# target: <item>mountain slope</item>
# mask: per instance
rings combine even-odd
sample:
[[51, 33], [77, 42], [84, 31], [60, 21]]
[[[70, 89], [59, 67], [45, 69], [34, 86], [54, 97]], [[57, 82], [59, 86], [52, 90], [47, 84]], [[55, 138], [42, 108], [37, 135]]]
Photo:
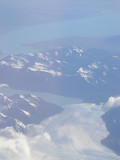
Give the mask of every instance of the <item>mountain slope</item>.
[[8, 97], [2, 94], [0, 94], [0, 127], [1, 129], [4, 128], [11, 126], [17, 131], [24, 132], [27, 125], [32, 124], [40, 124], [41, 121], [51, 116], [60, 113], [58, 112], [62, 112], [62, 108], [61, 108], [56, 105], [49, 103], [46, 102], [39, 98], [32, 95], [15, 95], [11, 97]]

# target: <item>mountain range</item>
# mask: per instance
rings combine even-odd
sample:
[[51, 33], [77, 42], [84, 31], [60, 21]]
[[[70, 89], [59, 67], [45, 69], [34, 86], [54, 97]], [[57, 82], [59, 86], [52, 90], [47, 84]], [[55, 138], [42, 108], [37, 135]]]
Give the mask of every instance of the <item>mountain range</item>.
[[82, 49], [79, 47], [74, 46], [70, 48], [61, 48], [43, 51], [39, 53], [32, 53], [16, 55], [11, 55], [4, 58], [0, 60], [0, 74], [1, 72], [0, 81], [1, 84], [5, 84], [11, 88], [25, 90], [45, 92], [59, 94], [64, 96], [81, 98], [87, 102], [94, 102], [98, 103], [107, 100], [111, 96], [115, 96], [119, 94], [120, 86], [119, 88], [120, 76], [120, 56], [112, 52], [101, 49]]

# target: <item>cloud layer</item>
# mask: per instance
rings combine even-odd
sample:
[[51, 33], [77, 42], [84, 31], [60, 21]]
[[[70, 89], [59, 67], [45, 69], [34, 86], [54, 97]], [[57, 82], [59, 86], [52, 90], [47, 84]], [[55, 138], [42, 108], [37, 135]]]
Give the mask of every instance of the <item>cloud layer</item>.
[[0, 160], [28, 160], [58, 160], [68, 159], [73, 160], [73, 159], [90, 160], [99, 160], [105, 159], [116, 160], [120, 159], [114, 153], [102, 145], [102, 144], [99, 142], [109, 134], [106, 130], [105, 125], [101, 118], [103, 111], [99, 105], [91, 104], [79, 104], [75, 105], [70, 105], [64, 106], [64, 112], [58, 115], [51, 117], [45, 121], [44, 121], [39, 125], [29, 125], [26, 130], [26, 136], [20, 133], [16, 133], [13, 129], [9, 128], [0, 131]]

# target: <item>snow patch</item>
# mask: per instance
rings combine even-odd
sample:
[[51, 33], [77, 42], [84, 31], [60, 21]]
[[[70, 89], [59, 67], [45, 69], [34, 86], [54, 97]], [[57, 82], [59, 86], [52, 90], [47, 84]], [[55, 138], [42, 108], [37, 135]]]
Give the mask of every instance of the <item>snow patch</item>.
[[1, 65], [5, 65], [9, 66], [9, 64], [5, 61], [1, 61], [0, 63]]
[[37, 96], [33, 95], [30, 96], [34, 98], [37, 100], [39, 100], [39, 98]]
[[0, 84], [0, 88], [5, 87], [9, 88], [8, 84]]
[[19, 58], [25, 62], [25, 63], [29, 63], [30, 62], [26, 59], [22, 57]]
[[72, 49], [78, 53], [83, 53], [84, 51], [83, 50], [78, 48], [79, 47], [75, 47]]
[[26, 55], [30, 56], [34, 56], [34, 54], [33, 53], [29, 53]]
[[2, 113], [0, 113], [1, 116], [5, 118], [6, 117], [8, 117]]
[[114, 58], [118, 59], [120, 57], [118, 56], [111, 56]]
[[40, 63], [34, 63], [36, 64], [32, 67], [27, 68], [32, 71], [39, 71], [48, 73], [52, 75], [53, 76], [60, 76], [63, 74], [60, 72], [52, 70], [54, 69], [48, 70], [47, 67], [46, 69], [47, 65], [43, 65]]
[[33, 103], [28, 99], [27, 99], [22, 95], [18, 96], [22, 99], [23, 99], [31, 105], [31, 106], [36, 107], [37, 107], [37, 105]]
[[103, 76], [106, 76], [107, 73], [105, 72], [103, 72]]
[[59, 53], [58, 52], [54, 52], [54, 53], [57, 57]]
[[110, 70], [109, 69], [107, 65], [103, 65], [103, 66], [106, 70]]
[[26, 127], [22, 122], [17, 120], [18, 119], [15, 119], [16, 123], [17, 124], [22, 127], [25, 128]]
[[44, 60], [48, 61], [49, 60], [47, 56], [45, 56], [41, 53], [36, 54], [38, 55], [38, 57]]
[[13, 63], [9, 64], [14, 68], [17, 69], [22, 69], [24, 65], [19, 59], [16, 63], [17, 64]]
[[98, 69], [98, 67], [96, 63], [92, 63], [91, 65], [88, 65], [89, 68], [94, 69]]
[[49, 66], [47, 65], [42, 63], [36, 62], [35, 61], [35, 66]]
[[62, 62], [60, 60], [56, 60], [56, 62], [60, 64]]
[[32, 115], [30, 113], [24, 110], [20, 109], [23, 113], [24, 111], [24, 114], [30, 117]]
[[80, 73], [81, 77], [82, 77], [88, 82], [89, 82], [89, 78], [92, 78], [92, 72], [88, 70], [82, 69], [84, 68], [78, 68], [80, 69], [76, 72]]
[[72, 54], [72, 50], [69, 50], [66, 54], [66, 56], [68, 56]]

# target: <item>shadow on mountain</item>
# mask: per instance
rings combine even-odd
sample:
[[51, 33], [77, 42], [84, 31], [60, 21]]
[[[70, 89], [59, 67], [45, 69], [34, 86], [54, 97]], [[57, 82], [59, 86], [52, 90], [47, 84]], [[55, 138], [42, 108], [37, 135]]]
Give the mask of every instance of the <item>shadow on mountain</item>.
[[106, 112], [102, 117], [102, 118], [104, 121], [106, 125], [107, 131], [108, 129], [109, 135], [106, 137], [108, 138], [106, 138], [101, 141], [103, 145], [107, 146], [109, 148], [115, 152], [119, 157], [120, 155], [120, 107], [115, 107], [117, 108], [113, 108]]

